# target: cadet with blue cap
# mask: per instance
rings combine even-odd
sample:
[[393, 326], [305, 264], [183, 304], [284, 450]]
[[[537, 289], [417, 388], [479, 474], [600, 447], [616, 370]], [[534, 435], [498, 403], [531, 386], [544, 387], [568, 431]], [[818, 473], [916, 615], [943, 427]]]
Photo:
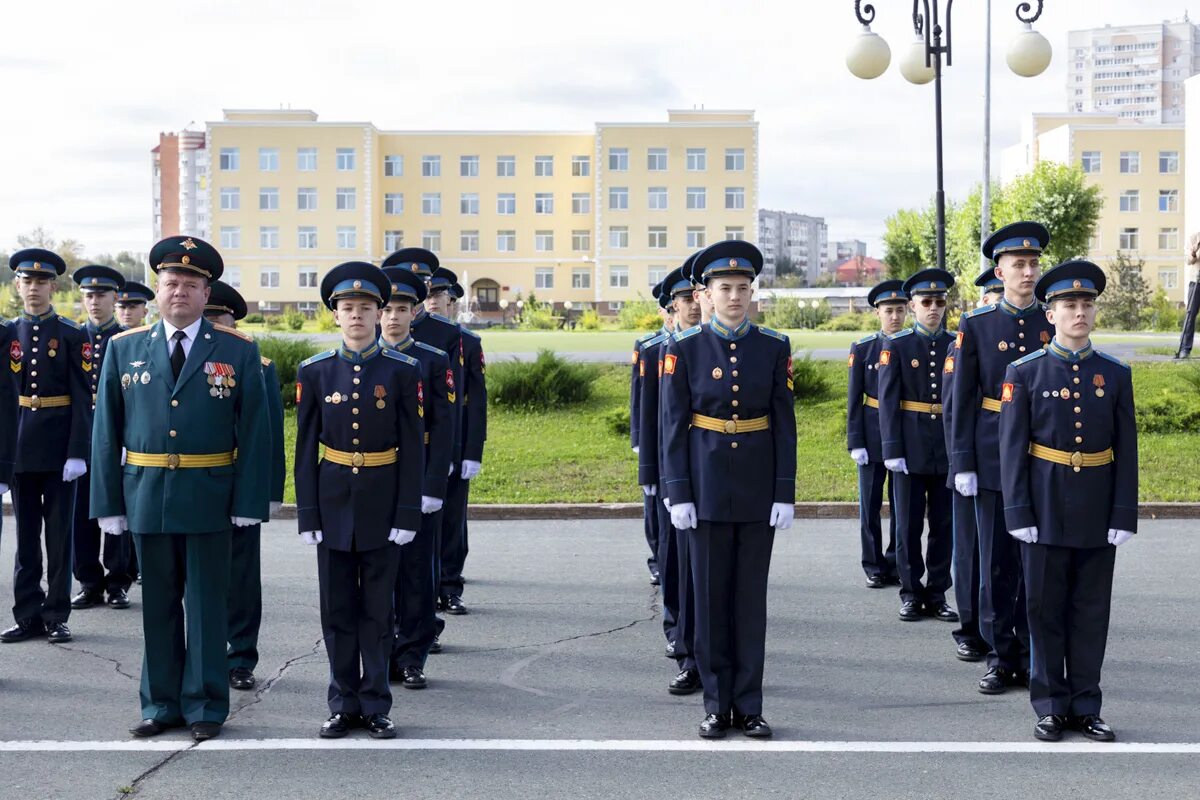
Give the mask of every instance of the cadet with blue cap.
[[[920, 270], [905, 281], [901, 290], [911, 298], [909, 305], [914, 317], [913, 325], [884, 341], [879, 360], [879, 414], [884, 462], [895, 483], [896, 560], [900, 581], [900, 620], [915, 621], [926, 615], [945, 622], [958, 622], [958, 616], [944, 599], [951, 584], [950, 567], [953, 543], [951, 521], [951, 491], [945, 486], [948, 466], [942, 417], [944, 398], [941, 386], [942, 368], [955, 339], [943, 327], [948, 292], [955, 282], [953, 276], [943, 269]], [[927, 512], [929, 529], [924, 558], [920, 546]]]
[[952, 403], [950, 464], [958, 494], [974, 497], [980, 556], [979, 632], [989, 648], [986, 674], [978, 681], [979, 692], [998, 695], [1011, 687], [1027, 685], [1028, 635], [1019, 549], [1004, 528], [1004, 500], [1000, 478], [999, 439], [1000, 390], [1008, 364], [1046, 346], [1054, 332], [1033, 292], [1040, 273], [1039, 256], [1050, 240], [1046, 228], [1037, 222], [1017, 222], [999, 229], [985, 241], [981, 252], [996, 265], [995, 273], [1004, 283], [1004, 294], [998, 303], [962, 315], [953, 356], [943, 369], [955, 373]]
[[[8, 264], [16, 273], [16, 289], [22, 301], [22, 313], [14, 320], [8, 348], [9, 371], [18, 396], [19, 408], [11, 490], [17, 529], [16, 563], [13, 584], [15, 625], [0, 633], [0, 642], [18, 642], [46, 634], [51, 643], [69, 642], [72, 636], [67, 624], [71, 609], [72, 528], [76, 481], [87, 473], [92, 414], [92, 348], [79, 324], [58, 314], [51, 304], [58, 277], [67, 270], [63, 258], [47, 250], [32, 247], [13, 254]], [[42, 590], [43, 519], [47, 590]]]
[[126, 329], [140, 327], [144, 322], [148, 309], [148, 303], [155, 298], [152, 290], [140, 283], [127, 280], [122, 288], [117, 292], [116, 305], [116, 316], [121, 325]]
[[[880, 320], [881, 330], [852, 343], [848, 357], [847, 446], [858, 472], [861, 561], [868, 589], [899, 583], [896, 571], [896, 516], [894, 500], [894, 483], [884, 466], [878, 414], [879, 404], [878, 384], [879, 355], [888, 337], [902, 330], [907, 313], [908, 299], [901, 280], [885, 280], [871, 288], [867, 298]], [[889, 510], [889, 541], [885, 550], [882, 540], [881, 509], [886, 479]]]
[[[661, 335], [670, 333], [666, 319], [666, 311], [660, 294], [655, 294], [654, 298], [663, 324], [657, 331], [643, 334], [635, 340], [631, 357], [630, 399], [629, 403], [630, 419], [630, 440], [633, 453], [640, 457], [640, 408], [643, 379], [641, 361], [641, 347], [647, 342]], [[643, 517], [644, 533], [650, 554], [647, 559], [647, 566], [650, 573], [650, 581], [652, 585], [659, 585], [661, 578], [657, 557], [658, 544], [660, 535], [655, 497], [643, 492]]]
[[382, 345], [375, 336], [380, 314], [391, 298], [391, 283], [381, 270], [366, 262], [347, 262], [332, 269], [322, 280], [319, 294], [342, 330], [342, 343], [301, 363], [297, 377], [297, 433], [295, 477], [299, 531], [305, 544], [317, 545], [321, 621], [330, 668], [328, 702], [331, 715], [319, 730], [321, 738], [341, 738], [354, 728], [364, 727], [372, 738], [394, 738], [397, 731], [389, 716], [392, 705], [388, 669], [394, 631], [393, 601], [402, 547], [415, 539], [420, 528], [424, 464], [423, 390], [418, 360]]
[[1095, 299], [1105, 290], [1104, 272], [1090, 261], [1074, 260], [1048, 270], [1037, 283], [1036, 293], [1057, 333], [1047, 347], [1008, 365], [1000, 399], [1001, 471], [1007, 530], [1020, 549], [1026, 583], [1031, 649], [1030, 700], [1039, 719], [1033, 732], [1037, 739], [1057, 741], [1068, 727], [1098, 741], [1114, 741], [1115, 734], [1100, 716], [1102, 696], [1100, 681], [1108, 631], [1116, 547], [1134, 538], [1138, 515], [1138, 450], [1132, 378], [1128, 364], [1094, 349], [1089, 338], [1096, 319]]
[[762, 715], [762, 682], [765, 651], [767, 581], [775, 529], [790, 529], [795, 511], [796, 432], [790, 343], [787, 336], [749, 322], [754, 279], [762, 269], [762, 254], [752, 243], [728, 239], [701, 251], [693, 265], [715, 307], [712, 322], [673, 334], [664, 356], [661, 388], [663, 472], [673, 526], [688, 533], [696, 600], [695, 655], [703, 687], [706, 716], [698, 731], [703, 738], [722, 738], [733, 725], [752, 737], [768, 737], [772, 731]]
[[[116, 610], [130, 607], [128, 591], [137, 574], [130, 574], [132, 545], [130, 537], [103, 534], [89, 513], [89, 478], [86, 474], [78, 479], [73, 522], [74, 574], [80, 585], [80, 591], [71, 601], [72, 608], [78, 610], [105, 603], [106, 591], [108, 605]], [[95, 397], [107, 339], [124, 330], [114, 315], [116, 298], [126, 281], [121, 273], [110, 267], [99, 265], [87, 265], [75, 271], [72, 277], [81, 290], [84, 307], [88, 317], [84, 330], [91, 350], [90, 391]]]

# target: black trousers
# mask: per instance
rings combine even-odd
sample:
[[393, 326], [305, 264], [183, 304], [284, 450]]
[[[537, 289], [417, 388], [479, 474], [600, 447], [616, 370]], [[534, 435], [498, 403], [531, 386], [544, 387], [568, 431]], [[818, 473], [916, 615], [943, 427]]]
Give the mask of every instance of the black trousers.
[[439, 568], [439, 586], [437, 590], [440, 596], [462, 596], [463, 592], [462, 572], [466, 555], [465, 530], [470, 481], [461, 480], [456, 462], [456, 471], [448, 479], [446, 496], [441, 514], [440, 540], [438, 558]]
[[[67, 621], [71, 612], [70, 601], [72, 574], [72, 522], [76, 487], [75, 482], [63, 482], [61, 472], [15, 472], [10, 486], [17, 528], [17, 542], [14, 575], [14, 598], [13, 615], [16, 620], [39, 619], [46, 625]], [[46, 554], [45, 573], [48, 588], [44, 591], [41, 585], [43, 574], [43, 530]]]
[[363, 714], [390, 713], [392, 697], [388, 681], [388, 663], [393, 637], [393, 596], [402, 547], [389, 543], [383, 547], [361, 552], [332, 550], [322, 544], [317, 546], [321, 620], [325, 646], [330, 664], [328, 703], [331, 713]]
[[762, 685], [764, 668], [768, 577], [775, 530], [767, 522], [745, 523], [717, 523], [700, 520], [696, 529], [689, 530], [690, 560], [696, 599], [695, 656], [704, 691], [706, 713], [726, 713], [732, 711], [747, 715], [762, 714]]
[[422, 515], [422, 525], [413, 541], [399, 548], [400, 558], [395, 585], [395, 636], [391, 651], [392, 662], [401, 667], [410, 666], [424, 668], [434, 636], [440, 634], [440, 628], [436, 627], [437, 567], [436, 551], [439, 531], [443, 525], [443, 511]]
[[[895, 507], [897, 530], [896, 562], [900, 580], [900, 596], [902, 600], [923, 603], [942, 603], [951, 584], [950, 569], [953, 545], [951, 489], [946, 488], [946, 475], [892, 473], [891, 479], [895, 487]], [[924, 557], [922, 557], [922, 537], [925, 527], [926, 511], [928, 516], [929, 530]], [[928, 577], [923, 585], [922, 578], [927, 571]]]
[[1027, 590], [1027, 609], [1030, 634], [1030, 700], [1038, 717], [1050, 714], [1078, 716], [1100, 714], [1102, 699], [1100, 680], [1109, 627], [1112, 585], [1116, 548], [1111, 546], [1096, 548], [1072, 548], [1022, 543], [1020, 547]]
[[110, 535], [102, 533], [96, 520], [89, 518], [90, 508], [89, 501], [90, 475], [86, 474], [76, 480], [76, 494], [73, 517], [73, 569], [75, 578], [83, 590], [92, 593], [112, 592], [119, 589], [128, 591], [137, 575], [130, 573], [133, 548], [131, 535]]
[[990, 649], [987, 661], [989, 667], [999, 666], [1009, 670], [1025, 672], [1029, 667], [1029, 634], [1026, 616], [1026, 598], [1018, 542], [1007, 533], [1001, 493], [980, 488], [975, 499], [976, 517], [980, 554], [980, 581], [979, 632]]
[[227, 660], [229, 669], [242, 668], [254, 670], [260, 658], [257, 647], [262, 615], [261, 546], [261, 524], [234, 528], [232, 533], [230, 590], [228, 600], [228, 641]]
[[960, 622], [953, 635], [957, 643], [969, 643], [981, 647], [985, 646], [979, 628], [980, 561], [978, 536], [975, 515], [974, 498], [963, 496], [952, 490], [953, 536], [952, 580]]
[[[859, 516], [862, 553], [862, 566], [866, 575], [888, 577], [896, 574], [896, 532], [897, 518], [894, 497], [894, 480], [888, 477], [888, 472], [882, 462], [869, 462], [858, 467], [859, 493]], [[889, 527], [889, 541], [885, 551], [882, 540], [881, 511], [885, 479], [887, 484], [887, 498], [890, 510]]]
[[667, 641], [675, 646], [678, 654], [679, 643], [680, 601], [683, 595], [683, 575], [679, 559], [679, 537], [673, 535], [676, 531], [670, 519], [670, 515], [659, 495], [645, 498], [655, 504], [651, 511], [656, 517], [655, 526], [658, 550], [655, 557], [655, 563], [659, 573], [659, 588], [662, 601], [662, 622], [664, 634]]
[[650, 554], [647, 560], [648, 569], [652, 574], [661, 571], [658, 561], [658, 555], [660, 544], [661, 516], [659, 508], [662, 504], [660, 496], [643, 496], [643, 511], [644, 533]]
[[1200, 311], [1200, 282], [1194, 281], [1189, 284], [1186, 308], [1179, 346], [1177, 353], [1181, 356], [1189, 355], [1193, 347], [1194, 338], [1197, 316]]

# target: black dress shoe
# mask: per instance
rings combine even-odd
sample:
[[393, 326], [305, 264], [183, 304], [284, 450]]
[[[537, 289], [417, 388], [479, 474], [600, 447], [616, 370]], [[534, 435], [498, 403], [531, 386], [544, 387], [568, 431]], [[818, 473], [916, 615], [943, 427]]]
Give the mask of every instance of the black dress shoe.
[[397, 732], [395, 726], [387, 715], [381, 713], [369, 715], [365, 720], [365, 725], [368, 735], [377, 739], [392, 739], [396, 737]]
[[429, 649], [429, 654], [436, 654], [440, 653], [444, 650], [440, 641], [440, 637], [435, 636]]
[[652, 570], [650, 573], [650, 584], [654, 586], [659, 586], [661, 581], [660, 577], [660, 573], [656, 570]]
[[158, 735], [164, 732], [173, 726], [168, 725], [152, 719], [145, 719], [128, 730], [134, 736], [140, 738], [146, 738]]
[[883, 588], [887, 585], [883, 576], [879, 575], [869, 575], [866, 579], [866, 587], [873, 589]]
[[64, 643], [72, 641], [72, 635], [68, 626], [64, 622], [51, 623], [46, 627], [47, 633], [47, 642], [54, 644]]
[[464, 615], [468, 613], [467, 609], [459, 596], [453, 595], [449, 595], [444, 598], [446, 613], [452, 615]]
[[97, 605], [101, 605], [105, 603], [103, 591], [95, 590], [95, 591], [83, 589], [72, 598], [70, 604], [72, 609], [79, 610], [90, 608]]
[[130, 606], [130, 601], [127, 592], [123, 589], [118, 588], [109, 592], [107, 603], [112, 609], [128, 609]]
[[437, 611], [445, 611], [445, 603], [447, 598], [444, 596], [439, 596], [436, 602], [435, 607]]
[[959, 616], [945, 601], [938, 601], [926, 605], [926, 612], [928, 616], [943, 622], [959, 622]]
[[403, 688], [416, 690], [425, 688], [427, 685], [427, 680], [423, 672], [420, 668], [413, 666], [404, 666], [401, 671], [401, 680]]
[[978, 683], [978, 692], [991, 695], [1004, 693], [1010, 687], [1022, 685], [1022, 679], [1020, 674], [1001, 667], [990, 667]]
[[341, 738], [347, 735], [351, 729], [361, 726], [362, 722], [361, 718], [357, 715], [338, 712], [329, 717], [321, 727], [319, 734], [320, 738]]
[[15, 625], [5, 630], [0, 633], [0, 642], [7, 643], [14, 643], [24, 641], [31, 638], [43, 635], [46, 629], [40, 620], [29, 619], [17, 620]]
[[202, 721], [190, 724], [192, 739], [197, 742], [202, 742], [216, 737], [220, 734], [222, 726], [221, 723]]
[[143, 582], [142, 574], [139, 572], [136, 579], [136, 583], [140, 586]]
[[674, 679], [670, 682], [668, 690], [671, 695], [686, 695], [694, 693], [701, 689], [701, 683], [699, 671], [693, 668], [680, 671]]
[[1097, 715], [1085, 715], [1072, 718], [1070, 723], [1073, 728], [1088, 738], [1096, 741], [1109, 742], [1115, 741], [1116, 736], [1112, 728], [1108, 725]]
[[1066, 721], [1065, 717], [1051, 714], [1041, 717], [1035, 725], [1034, 732], [1035, 738], [1045, 741], [1061, 741], [1064, 729], [1066, 725]]
[[242, 667], [239, 667], [229, 670], [229, 683], [231, 688], [241, 691], [246, 691], [252, 689], [256, 684], [256, 678], [250, 669]]
[[890, 573], [886, 575], [885, 574], [884, 579], [887, 584], [899, 586], [900, 584], [900, 579], [897, 573]]
[[986, 655], [986, 649], [975, 643], [967, 641], [959, 643], [956, 648], [956, 658], [962, 661], [971, 662], [977, 662], [982, 660]]
[[898, 616], [901, 621], [916, 621], [921, 619], [922, 615], [919, 604], [913, 601], [902, 602]]
[[768, 738], [773, 735], [773, 731], [762, 715], [735, 715], [733, 719], [733, 725], [744, 733], [745, 736], [752, 738]]
[[712, 739], [725, 738], [727, 732], [731, 726], [731, 714], [727, 712], [723, 714], [708, 714], [699, 726], [699, 735], [701, 738]]

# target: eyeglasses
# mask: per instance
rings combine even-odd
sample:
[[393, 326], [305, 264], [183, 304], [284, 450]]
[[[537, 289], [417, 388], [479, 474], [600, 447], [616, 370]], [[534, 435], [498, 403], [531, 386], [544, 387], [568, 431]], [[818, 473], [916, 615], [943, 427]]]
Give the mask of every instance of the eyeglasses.
[[940, 297], [935, 298], [931, 297], [924, 297], [919, 301], [922, 306], [928, 308], [935, 305], [940, 308], [947, 306], [947, 299]]

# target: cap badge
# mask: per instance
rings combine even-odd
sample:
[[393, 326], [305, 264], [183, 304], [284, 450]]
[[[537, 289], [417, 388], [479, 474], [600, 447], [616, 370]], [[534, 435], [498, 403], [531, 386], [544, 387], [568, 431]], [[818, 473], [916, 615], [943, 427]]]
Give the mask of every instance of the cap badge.
[[730, 258], [729, 260], [729, 264], [727, 264], [731, 267], [736, 267], [738, 266], [737, 259], [735, 258]]
[[363, 286], [362, 285], [361, 281], [357, 280], [353, 282], [353, 288], [355, 289], [359, 289]]
[[181, 261], [184, 265], [190, 264], [190, 257], [186, 255], [182, 256]]
[[187, 250], [195, 249], [197, 246], [193, 240], [189, 237], [184, 240], [181, 244], [182, 247]]
[[1080, 280], [1077, 279], [1073, 281], [1073, 288], [1078, 289], [1082, 287], [1082, 284]]
[[1028, 239], [1024, 239], [1023, 242], [1023, 247], [1027, 247], [1031, 246], [1031, 241]]

